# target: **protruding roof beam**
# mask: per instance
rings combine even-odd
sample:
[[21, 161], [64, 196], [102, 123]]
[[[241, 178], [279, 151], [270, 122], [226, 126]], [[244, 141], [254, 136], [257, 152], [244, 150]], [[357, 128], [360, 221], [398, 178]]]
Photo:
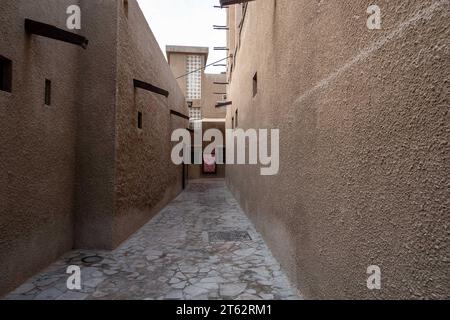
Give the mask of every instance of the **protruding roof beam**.
[[64, 42], [80, 46], [84, 49], [86, 49], [89, 41], [84, 37], [74, 33], [70, 32], [64, 30], [48, 24], [43, 23], [29, 19], [25, 19], [25, 29], [27, 33], [45, 37]]
[[254, 0], [220, 0], [220, 4], [222, 7], [236, 4], [249, 2]]
[[227, 26], [213, 25], [213, 29], [216, 30], [229, 30], [229, 27]]
[[146, 82], [134, 79], [133, 81], [135, 89], [136, 88], [138, 88], [142, 89], [168, 97], [169, 96], [169, 92], [165, 90], [148, 83], [146, 83]]
[[187, 116], [179, 112], [174, 110], [170, 110], [170, 114], [184, 119], [189, 120], [190, 120], [189, 116]]
[[224, 102], [216, 102], [218, 103], [214, 106], [217, 108], [225, 107], [231, 105], [232, 105], [232, 101], [226, 101]]

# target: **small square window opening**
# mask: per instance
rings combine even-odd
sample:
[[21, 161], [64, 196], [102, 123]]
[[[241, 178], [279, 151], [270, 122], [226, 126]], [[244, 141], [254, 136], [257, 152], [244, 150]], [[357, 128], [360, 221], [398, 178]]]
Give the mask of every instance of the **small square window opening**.
[[138, 129], [142, 129], [143, 127], [143, 116], [142, 112], [138, 112]]
[[254, 98], [257, 94], [258, 90], [258, 81], [257, 74], [256, 72], [253, 78], [253, 96]]
[[51, 106], [51, 87], [51, 81], [47, 79], [45, 81], [45, 105], [50, 106]]
[[3, 91], [11, 93], [12, 91], [12, 61], [2, 56], [0, 56], [0, 91]]

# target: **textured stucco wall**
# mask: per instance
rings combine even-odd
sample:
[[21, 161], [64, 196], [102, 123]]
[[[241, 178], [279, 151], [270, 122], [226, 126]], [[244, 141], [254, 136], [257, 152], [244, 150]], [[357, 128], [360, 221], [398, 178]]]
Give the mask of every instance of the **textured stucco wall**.
[[[188, 116], [188, 111], [184, 96], [167, 63], [136, 1], [129, 1], [129, 11], [127, 19], [119, 7], [119, 34], [117, 87], [118, 93], [117, 109], [116, 166], [115, 212], [114, 221], [114, 243], [119, 244], [157, 212], [182, 190], [182, 167], [174, 165], [171, 160], [172, 143], [170, 142], [172, 131], [178, 128], [188, 128], [188, 120], [169, 114], [172, 109]], [[133, 88], [133, 78], [148, 82], [170, 92], [169, 98], [150, 92]], [[143, 113], [143, 129], [139, 130], [137, 126], [138, 111]]]
[[211, 74], [205, 73], [204, 78], [203, 86], [202, 105], [202, 114], [203, 118], [225, 119], [226, 115], [226, 108], [216, 108], [215, 106], [218, 101], [223, 101], [223, 95], [218, 95], [214, 93], [226, 93], [226, 85], [214, 84], [214, 82], [225, 83], [226, 81], [226, 74]]
[[[280, 128], [280, 174], [272, 177], [261, 177], [256, 166], [227, 166], [227, 179], [231, 189], [266, 240], [284, 268], [306, 298], [449, 298], [449, 171], [449, 72], [450, 68], [449, 39], [449, 1], [377, 1], [383, 12], [383, 30], [371, 31], [366, 28], [366, 9], [373, 1], [307, 1], [266, 0], [250, 2], [229, 90], [233, 106], [228, 111], [227, 127], [231, 127], [231, 116], [238, 107], [240, 128]], [[369, 265], [379, 265], [382, 270], [382, 291], [369, 291], [366, 286], [366, 270]], [[258, 71], [258, 96], [252, 98], [252, 77]]]
[[115, 145], [116, 127], [115, 123], [116, 103], [117, 45], [118, 47], [117, 32], [118, 27], [117, 16], [118, 5], [122, 1], [82, 0], [80, 4], [82, 13], [82, 26], [81, 33], [90, 40], [88, 49], [80, 51], [79, 62], [77, 71], [79, 75], [77, 89], [77, 115], [76, 174], [75, 236], [75, 247], [79, 248], [114, 249], [113, 230], [115, 169], [115, 157], [116, 149]]
[[[76, 93], [73, 89], [77, 86], [78, 56], [81, 48], [49, 39], [26, 34], [24, 30], [24, 19], [28, 18], [62, 27], [66, 24], [66, 7], [78, 1], [66, 0], [54, 1], [0, 0], [0, 25], [2, 30], [0, 36], [0, 55], [7, 57], [13, 61], [13, 84], [12, 93], [0, 92], [0, 295], [15, 287], [28, 277], [39, 271], [64, 252], [72, 248], [73, 242], [73, 218], [75, 171], [76, 117]], [[44, 106], [45, 79], [52, 80], [52, 106]]]
[[[0, 92], [0, 295], [9, 291], [72, 248], [112, 249], [124, 240], [176, 195], [180, 192], [182, 185], [182, 168], [174, 166], [170, 160], [171, 143], [170, 136], [173, 129], [187, 127], [188, 120], [170, 115], [170, 108], [187, 115], [184, 97], [136, 2], [129, 1], [129, 20], [125, 19], [121, 1], [88, 0], [26, 1], [0, 0], [0, 24], [2, 31], [0, 38], [0, 55], [13, 60], [13, 93]], [[79, 4], [82, 11], [82, 29], [78, 32], [89, 39], [88, 49], [41, 37], [25, 35], [24, 18], [30, 18], [66, 29], [66, 8], [73, 4]], [[133, 88], [133, 78], [147, 81], [170, 91], [169, 99]], [[44, 84], [46, 78], [52, 80], [52, 106], [44, 106]], [[144, 131], [137, 131], [137, 110], [144, 112]]]
[[186, 73], [186, 54], [172, 53], [168, 53], [168, 62], [169, 64], [174, 77], [178, 78], [177, 82], [184, 95], [186, 95], [186, 88], [187, 90], [186, 84], [187, 78], [185, 77], [180, 77]]

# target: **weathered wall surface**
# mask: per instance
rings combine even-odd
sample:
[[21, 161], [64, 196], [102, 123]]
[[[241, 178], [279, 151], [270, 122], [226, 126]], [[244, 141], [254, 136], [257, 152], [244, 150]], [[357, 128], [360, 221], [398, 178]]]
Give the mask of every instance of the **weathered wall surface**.
[[81, 33], [89, 39], [89, 45], [87, 50], [81, 50], [77, 72], [79, 74], [77, 90], [77, 115], [76, 174], [75, 238], [75, 248], [114, 249], [113, 230], [116, 146], [115, 148], [116, 124], [116, 100], [117, 48], [118, 44], [117, 35], [118, 24], [117, 17], [118, 4], [122, 1], [82, 0], [80, 4], [82, 13], [82, 26]]
[[[129, 21], [125, 17], [121, 1], [86, 0], [74, 1], [65, 0], [19, 1], [0, 0], [0, 25], [3, 30], [0, 37], [0, 55], [13, 60], [13, 93], [0, 92], [0, 295], [9, 291], [72, 248], [113, 249], [144, 223], [179, 192], [182, 186], [182, 168], [174, 166], [170, 160], [171, 145], [170, 136], [173, 128], [187, 128], [187, 120], [170, 115], [170, 108], [187, 115], [184, 97], [135, 0], [129, 2]], [[26, 35], [24, 31], [24, 19], [29, 18], [66, 29], [67, 7], [74, 4], [80, 4], [82, 16], [81, 34], [89, 39], [88, 49], [41, 37]], [[133, 77], [148, 82], [170, 91], [169, 99], [133, 88]], [[52, 80], [52, 106], [44, 106], [44, 79]], [[144, 115], [143, 131], [137, 130], [137, 113], [139, 109]]]
[[186, 54], [170, 53], [169, 57], [168, 58], [168, 62], [175, 78], [179, 78], [177, 80], [180, 88], [185, 96], [186, 96], [187, 77], [180, 77], [186, 73]]
[[226, 85], [214, 84], [214, 82], [222, 83], [226, 82], [226, 74], [211, 74], [205, 73], [204, 76], [203, 84], [202, 109], [202, 114], [203, 118], [224, 119], [226, 116], [226, 108], [216, 108], [215, 106], [218, 101], [223, 101], [223, 95], [218, 95], [214, 93], [226, 93]]
[[[119, 26], [118, 71], [117, 88], [118, 92], [117, 111], [117, 127], [116, 150], [117, 154], [116, 175], [114, 234], [114, 243], [119, 244], [157, 212], [182, 190], [182, 167], [174, 165], [171, 160], [172, 143], [170, 142], [172, 131], [177, 128], [188, 128], [188, 120], [170, 114], [171, 109], [188, 116], [188, 111], [184, 96], [167, 63], [136, 1], [129, 1], [128, 19], [123, 12], [123, 8], [119, 8]], [[168, 98], [157, 94], [133, 87], [133, 78], [144, 81], [171, 92]], [[143, 130], [137, 128], [138, 111], [143, 113]]]
[[[13, 79], [12, 94], [0, 90], [0, 295], [13, 288], [71, 248], [73, 244], [73, 217], [75, 170], [76, 118], [76, 93], [73, 89], [77, 86], [78, 56], [81, 49], [72, 45], [41, 37], [26, 34], [24, 30], [24, 19], [28, 18], [65, 28], [66, 22], [66, 8], [77, 1], [68, 0], [52, 1], [48, 0], [36, 1], [18, 0], [12, 1], [0, 0], [0, 25], [2, 29], [0, 36], [0, 55], [13, 61]], [[44, 106], [45, 78], [52, 81], [52, 106]]]
[[[280, 173], [275, 177], [262, 177], [255, 166], [227, 166], [227, 181], [243, 207], [267, 240], [272, 250], [306, 298], [449, 298], [449, 185], [449, 86], [450, 54], [448, 45], [450, 13], [449, 1], [377, 1], [383, 12], [383, 30], [371, 31], [366, 28], [366, 10], [372, 1], [308, 1], [266, 0], [250, 2], [244, 24], [241, 43], [229, 90], [233, 105], [229, 110], [227, 128], [231, 127], [231, 115], [239, 108], [239, 126], [243, 128], [280, 128]], [[369, 291], [366, 286], [368, 265], [379, 265], [382, 270], [382, 290]], [[252, 98], [252, 77], [258, 71], [258, 95]]]

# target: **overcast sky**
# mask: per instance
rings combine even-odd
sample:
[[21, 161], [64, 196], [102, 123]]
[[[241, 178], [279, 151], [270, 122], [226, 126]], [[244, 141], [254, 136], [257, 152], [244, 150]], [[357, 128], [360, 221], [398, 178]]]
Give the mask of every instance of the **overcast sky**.
[[[215, 9], [214, 6], [219, 4], [219, 0], [138, 0], [140, 6], [160, 46], [165, 53], [165, 45], [180, 45], [201, 46], [210, 47], [209, 62], [210, 63], [226, 57], [226, 51], [214, 51], [212, 47], [226, 46], [226, 31], [213, 30], [213, 25], [226, 25], [226, 9]], [[219, 73], [226, 69], [218, 67], [209, 67], [206, 72], [213, 73]]]

